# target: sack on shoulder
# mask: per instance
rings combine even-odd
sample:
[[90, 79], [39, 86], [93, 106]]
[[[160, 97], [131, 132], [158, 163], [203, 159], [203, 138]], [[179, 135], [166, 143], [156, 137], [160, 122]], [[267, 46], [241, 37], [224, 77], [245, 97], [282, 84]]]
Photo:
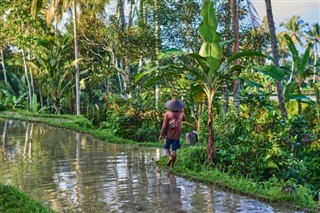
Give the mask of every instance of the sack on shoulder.
[[177, 128], [177, 122], [176, 118], [173, 118], [169, 120], [169, 127], [172, 129]]

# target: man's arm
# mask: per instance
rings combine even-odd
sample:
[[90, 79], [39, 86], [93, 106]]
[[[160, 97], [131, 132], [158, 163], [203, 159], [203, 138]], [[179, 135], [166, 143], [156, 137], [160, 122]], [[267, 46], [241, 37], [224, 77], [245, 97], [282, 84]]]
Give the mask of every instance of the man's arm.
[[160, 134], [159, 139], [160, 143], [164, 137], [166, 133], [167, 127], [167, 112], [164, 117], [164, 118], [161, 131]]

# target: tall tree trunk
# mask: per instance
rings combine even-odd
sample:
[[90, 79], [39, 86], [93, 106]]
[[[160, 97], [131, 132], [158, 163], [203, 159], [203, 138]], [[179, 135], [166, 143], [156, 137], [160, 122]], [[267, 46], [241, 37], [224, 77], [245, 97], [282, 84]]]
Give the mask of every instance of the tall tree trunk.
[[60, 99], [61, 98], [57, 97], [52, 98], [54, 99], [55, 108], [56, 112], [56, 114], [60, 115], [61, 114], [60, 111]]
[[118, 15], [121, 22], [121, 28], [124, 28], [125, 26], [125, 21], [124, 8], [124, 4], [123, 0], [118, 0]]
[[107, 78], [105, 82], [104, 81], [105, 91], [106, 97], [109, 93], [109, 88], [110, 82], [110, 78]]
[[79, 52], [78, 47], [77, 26], [77, 20], [76, 5], [75, 0], [72, 1], [73, 13], [73, 20], [74, 24], [73, 28], [74, 34], [74, 38], [75, 60], [76, 78], [76, 83], [75, 81], [76, 87], [76, 111], [77, 115], [79, 115], [81, 114], [80, 109], [80, 70], [78, 60], [78, 56]]
[[315, 52], [314, 67], [314, 72], [313, 79], [313, 83], [316, 83], [316, 73], [317, 67], [316, 66], [318, 58], [318, 48], [316, 44], [315, 48]]
[[198, 105], [198, 114], [196, 122], [197, 124], [197, 129], [196, 127], [197, 132], [199, 132], [201, 127], [201, 116], [204, 110], [204, 106], [205, 104], [200, 102]]
[[71, 91], [69, 93], [69, 110], [71, 114], [74, 114], [75, 111], [74, 106], [74, 101], [73, 94], [74, 96], [74, 91], [72, 88]]
[[[274, 22], [273, 15], [272, 11], [271, 0], [265, 0], [266, 8], [267, 20], [268, 18], [268, 23], [270, 34], [271, 41], [272, 53], [274, 60], [275, 65], [278, 67], [279, 67], [279, 57], [277, 43], [275, 31], [275, 27]], [[285, 98], [284, 98], [282, 82], [280, 81], [276, 81], [277, 92], [279, 105], [283, 121], [287, 119], [287, 112], [285, 104]]]
[[133, 12], [133, 8], [134, 0], [130, 0], [130, 8], [128, 20], [128, 24], [127, 29], [129, 30], [132, 25], [133, 16], [132, 18]]
[[126, 83], [125, 86], [126, 84], [125, 93], [126, 91], [125, 96], [127, 98], [131, 98], [131, 93], [132, 92], [128, 91], [128, 87], [130, 83], [129, 73], [130, 71], [130, 60], [126, 55], [125, 57], [125, 69], [124, 82]]
[[144, 21], [145, 26], [148, 22], [149, 8], [149, 3], [147, 2], [145, 7], [144, 20]]
[[140, 0], [139, 6], [138, 21], [138, 26], [143, 26], [144, 24], [144, 3], [143, 5], [144, 1], [142, 0]]
[[32, 101], [33, 100], [32, 93], [33, 95], [30, 82], [29, 78], [27, 65], [26, 62], [26, 55], [24, 49], [22, 49], [23, 62], [24, 64], [25, 76], [27, 83], [28, 88], [29, 100], [29, 105], [31, 109], [33, 104]]
[[6, 67], [5, 64], [5, 60], [3, 48], [0, 49], [1, 55], [1, 59], [3, 71], [4, 79], [5, 84], [8, 84], [7, 75]]
[[229, 107], [229, 91], [227, 83], [224, 87], [224, 95], [223, 106], [223, 110], [224, 114], [228, 113]]
[[[121, 94], [124, 95], [125, 93], [126, 87], [126, 83], [124, 79], [125, 79], [119, 71], [118, 73], [118, 77], [120, 89]], [[122, 59], [119, 59], [119, 68], [120, 70], [124, 70], [124, 66], [123, 61]]]
[[[226, 114], [229, 110], [229, 102], [230, 92], [230, 88], [228, 84], [226, 84], [224, 89], [223, 100], [223, 112]], [[232, 23], [231, 8], [230, 0], [226, 0], [225, 4], [226, 4], [228, 9], [226, 9], [226, 18], [225, 25], [229, 27], [231, 24]], [[229, 67], [224, 71], [227, 72], [228, 72]]]
[[43, 107], [43, 99], [42, 90], [40, 86], [39, 88], [39, 94], [40, 104], [41, 110]]
[[[232, 26], [234, 43], [233, 50], [233, 54], [239, 53], [239, 33], [238, 14], [238, 7], [237, 0], [231, 0], [231, 6]], [[240, 81], [239, 79], [233, 81], [233, 108], [235, 112], [238, 116], [239, 113], [240, 101]], [[234, 61], [234, 64], [237, 65], [239, 64], [239, 59], [238, 59]], [[236, 75], [237, 71], [235, 71], [233, 75], [234, 76]]]
[[214, 163], [216, 158], [215, 153], [214, 140], [214, 136], [213, 119], [213, 108], [212, 99], [214, 98], [210, 98], [211, 95], [212, 97], [214, 96], [210, 94], [208, 99], [208, 121], [207, 125], [208, 131], [208, 159], [210, 163]]
[[[30, 78], [31, 92], [32, 96], [34, 96], [34, 85], [33, 74], [31, 69], [29, 69]], [[29, 48], [28, 50], [28, 54], [29, 52], [28, 56], [28, 60], [31, 61], [31, 56]]]
[[[298, 100], [298, 115], [301, 115], [302, 113], [302, 105], [301, 100]], [[301, 82], [298, 83], [298, 89], [297, 87], [298, 91], [297, 90], [298, 94], [298, 95], [302, 95], [301, 89], [299, 89], [303, 86], [301, 86]]]
[[[155, 22], [155, 28], [156, 46], [156, 54], [159, 54], [161, 48], [160, 31], [159, 14], [159, 0], [155, 0], [154, 3], [155, 10], [154, 12], [155, 18], [154, 16]], [[158, 84], [156, 84], [155, 87], [155, 104], [156, 108], [158, 108], [158, 104], [160, 96], [160, 89]], [[159, 66], [159, 61], [160, 60], [156, 59], [156, 65]]]

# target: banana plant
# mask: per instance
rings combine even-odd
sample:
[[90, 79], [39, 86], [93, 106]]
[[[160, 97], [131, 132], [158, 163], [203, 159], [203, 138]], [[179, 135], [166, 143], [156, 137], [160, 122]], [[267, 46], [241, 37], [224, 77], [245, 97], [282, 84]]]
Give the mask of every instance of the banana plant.
[[39, 39], [38, 42], [40, 48], [34, 53], [36, 57], [34, 60], [28, 63], [29, 67], [37, 71], [39, 74], [38, 78], [41, 83], [42, 89], [47, 92], [52, 96], [57, 114], [60, 114], [60, 99], [64, 91], [66, 91], [70, 86], [72, 84], [70, 79], [68, 79], [70, 74], [70, 68], [71, 66], [67, 63], [68, 59], [68, 51], [69, 53], [68, 45], [71, 40], [67, 37], [58, 37], [54, 39]]
[[[142, 77], [148, 75], [149, 77], [144, 86], [151, 86], [163, 78], [183, 75], [193, 81], [196, 87], [200, 88], [206, 95], [208, 103], [208, 121], [207, 125], [208, 131], [208, 159], [211, 163], [215, 162], [215, 152], [216, 148], [214, 144], [213, 113], [213, 99], [218, 89], [228, 81], [232, 81], [232, 74], [235, 70], [239, 72], [246, 67], [239, 65], [231, 66], [233, 61], [242, 57], [249, 56], [267, 57], [259, 52], [253, 51], [241, 52], [233, 55], [223, 62], [222, 59], [221, 38], [217, 31], [218, 23], [213, 1], [205, 0], [201, 10], [201, 14], [203, 20], [199, 27], [199, 33], [203, 42], [201, 47], [199, 53], [192, 53], [186, 52], [176, 49], [172, 49], [160, 52], [157, 57], [160, 59], [164, 59], [184, 56], [193, 61], [193, 65], [181, 62], [173, 63], [161, 66], [154, 67], [144, 72], [139, 73], [136, 77], [136, 80], [141, 80]], [[164, 70], [163, 74], [150, 76], [154, 71]], [[267, 74], [273, 74], [268, 68], [263, 71]]]
[[284, 37], [288, 47], [292, 56], [292, 59], [295, 65], [292, 70], [289, 71], [292, 73], [292, 78], [290, 82], [285, 86], [285, 101], [287, 102], [293, 99], [297, 101], [298, 103], [298, 114], [302, 114], [302, 108], [301, 104], [303, 101], [306, 102], [311, 102], [311, 99], [305, 95], [302, 94], [302, 88], [306, 87], [308, 85], [304, 82], [309, 76], [313, 75], [312, 69], [313, 65], [309, 64], [310, 59], [311, 57], [312, 45], [310, 42], [309, 44], [305, 50], [304, 54], [300, 56], [298, 51], [292, 39], [289, 35], [285, 34]]

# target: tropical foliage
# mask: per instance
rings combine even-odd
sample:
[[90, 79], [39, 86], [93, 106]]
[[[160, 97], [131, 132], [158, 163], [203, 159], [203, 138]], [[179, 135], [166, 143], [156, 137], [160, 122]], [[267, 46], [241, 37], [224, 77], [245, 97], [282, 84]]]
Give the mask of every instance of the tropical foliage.
[[[231, 15], [234, 1], [198, 1], [192, 0], [170, 1], [128, 1], [119, 0], [114, 3], [105, 0], [87, 1], [3, 0], [0, 5], [0, 110], [23, 110], [31, 112], [54, 114], [81, 114], [91, 121], [89, 127], [96, 130], [112, 130], [117, 136], [138, 141], [156, 141], [162, 121], [165, 101], [173, 97], [185, 101], [187, 120], [183, 125], [182, 143], [185, 139], [183, 134], [196, 129], [199, 134], [199, 150], [208, 152], [197, 156], [205, 169], [215, 168], [228, 173], [267, 182], [277, 180], [310, 187], [310, 191], [315, 194], [320, 188], [319, 183], [320, 119], [319, 72], [319, 24], [305, 23], [298, 15], [281, 23], [285, 31], [273, 36], [275, 28], [271, 15], [258, 26], [250, 1], [238, 1], [239, 39], [239, 53], [232, 55], [235, 43]], [[236, 79], [239, 84], [240, 106], [236, 112], [232, 108], [233, 85]], [[194, 98], [203, 93], [207, 94], [205, 99]]]

